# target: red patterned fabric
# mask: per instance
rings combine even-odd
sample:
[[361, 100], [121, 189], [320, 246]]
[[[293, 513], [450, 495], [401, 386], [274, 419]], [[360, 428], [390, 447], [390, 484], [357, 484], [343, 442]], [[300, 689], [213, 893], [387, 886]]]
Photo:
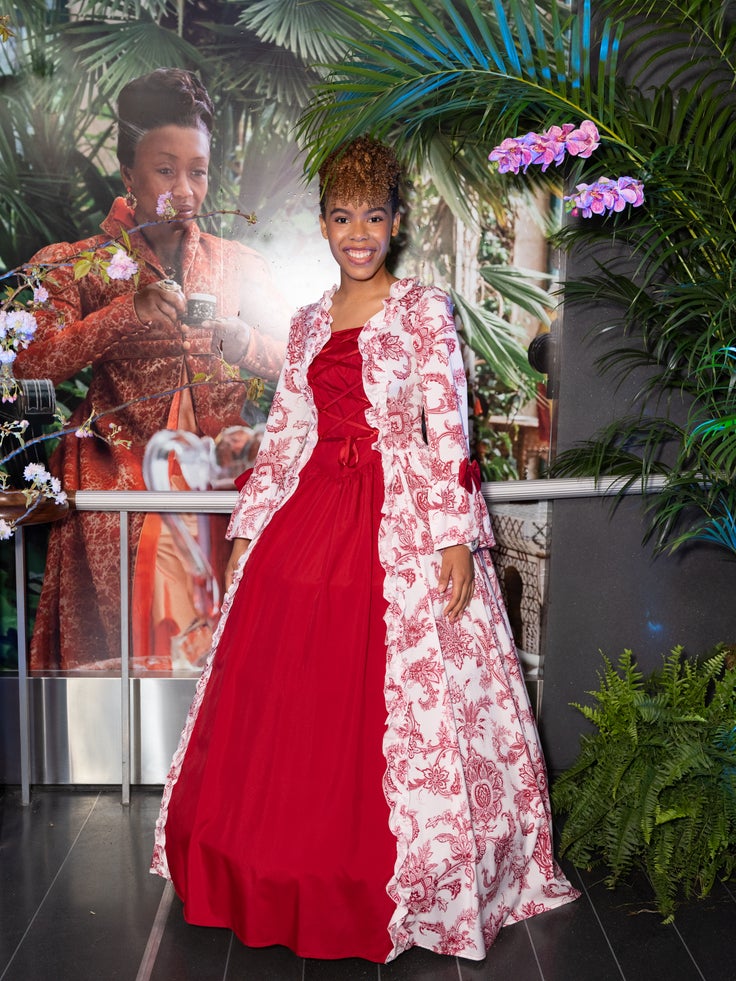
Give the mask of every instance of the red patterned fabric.
[[[122, 198], [117, 198], [102, 227], [105, 234], [81, 242], [50, 245], [35, 255], [30, 263], [61, 263], [46, 279], [54, 309], [37, 314], [39, 328], [33, 343], [19, 354], [14, 368], [18, 377], [50, 377], [56, 385], [92, 363], [94, 371], [89, 393], [72, 418], [81, 425], [92, 413], [107, 413], [94, 426], [104, 436], [114, 425], [129, 444], [110, 445], [99, 439], [65, 437], [49, 464], [67, 492], [92, 489], [144, 490], [141, 466], [146, 441], [169, 423], [174, 388], [202, 373], [212, 377], [212, 382], [190, 389], [198, 432], [215, 437], [225, 426], [240, 424], [245, 384], [231, 379], [213, 349], [212, 331], [190, 327], [186, 340], [180, 331], [146, 327], [137, 319], [133, 303], [134, 283], [91, 275], [75, 281], [73, 266], [62, 264], [83, 250], [90, 250], [133, 227], [134, 217]], [[31, 645], [31, 667], [72, 669], [120, 656], [118, 515], [99, 513], [76, 513], [52, 527], [41, 600]], [[235, 316], [240, 310], [241, 296], [249, 281], [261, 288], [269, 276], [263, 259], [245, 246], [202, 233], [194, 222], [189, 222], [182, 251], [183, 291], [217, 294], [219, 316]], [[254, 329], [243, 362], [255, 372], [275, 377], [283, 359], [283, 347]], [[163, 268], [139, 231], [130, 236], [139, 264], [141, 286], [164, 278]], [[136, 543], [143, 516], [134, 515], [131, 522], [132, 542]]]
[[[376, 432], [375, 449], [380, 457], [383, 504], [376, 534], [385, 603], [385, 662], [381, 676], [387, 723], [382, 731], [383, 786], [394, 843], [392, 868], [385, 885], [393, 904], [385, 919], [388, 961], [412, 945], [480, 960], [502, 926], [569, 902], [578, 896], [554, 862], [546, 772], [533, 717], [487, 546], [493, 542], [487, 508], [473, 481], [469, 492], [458, 479], [462, 462], [468, 460], [465, 377], [449, 300], [442, 291], [405, 280], [395, 283], [381, 313], [364, 325], [358, 340], [366, 399], [365, 424]], [[293, 321], [287, 357], [259, 455], [231, 519], [229, 535], [252, 539], [224, 603], [211, 657], [199, 683], [164, 792], [152, 867], [159, 875], [172, 875], [189, 911], [202, 908], [198, 885], [231, 875], [229, 896], [218, 909], [218, 922], [231, 924], [247, 943], [286, 943], [307, 956], [338, 957], [350, 954], [377, 959], [375, 921], [381, 907], [356, 894], [350, 901], [363, 911], [365, 942], [347, 951], [333, 931], [328, 935], [300, 920], [297, 888], [311, 880], [315, 867], [290, 861], [289, 885], [280, 893], [284, 912], [267, 938], [233, 900], [244, 882], [276, 881], [249, 844], [250, 810], [261, 808], [264, 820], [282, 821], [273, 808], [273, 783], [287, 794], [292, 778], [288, 740], [314, 743], [316, 763], [303, 787], [304, 801], [289, 814], [296, 836], [304, 811], [328, 815], [340, 793], [332, 787], [332, 756], [343, 740], [347, 717], [329, 670], [310, 672], [301, 637], [315, 631], [339, 676], [363, 649], [350, 633], [320, 629], [323, 591], [295, 608], [291, 591], [267, 618], [260, 607], [275, 568], [281, 581], [300, 581], [302, 564], [332, 563], [339, 548], [349, 553], [340, 530], [350, 516], [327, 494], [313, 500], [312, 469], [322, 456], [322, 396], [312, 388], [311, 369], [330, 340], [330, 292], [319, 303], [300, 311]], [[446, 597], [437, 592], [442, 547], [462, 543], [473, 547], [477, 588], [468, 608], [456, 624], [443, 618]], [[256, 686], [281, 706], [283, 729], [267, 724], [272, 740], [260, 740], [241, 708], [248, 701], [249, 663], [254, 666]], [[369, 591], [366, 578], [343, 599], [339, 580], [325, 579], [328, 606], [343, 609], [345, 628]], [[208, 750], [222, 787], [216, 804], [191, 817], [203, 795], [190, 791], [210, 765]], [[328, 686], [318, 714], [306, 728], [289, 728], [293, 698], [310, 701], [322, 684]], [[339, 860], [350, 871], [350, 854], [341, 851], [350, 828], [342, 827], [326, 875]], [[224, 720], [214, 734], [210, 722], [226, 684]], [[240, 844], [236, 863], [219, 844], [237, 838]], [[273, 741], [287, 741], [273, 766]], [[324, 746], [332, 747], [323, 768], [318, 764]], [[377, 732], [366, 723], [365, 740], [376, 740]], [[314, 519], [319, 533], [315, 542], [310, 531]], [[298, 674], [298, 686], [284, 676]], [[237, 687], [227, 679], [237, 671]]]

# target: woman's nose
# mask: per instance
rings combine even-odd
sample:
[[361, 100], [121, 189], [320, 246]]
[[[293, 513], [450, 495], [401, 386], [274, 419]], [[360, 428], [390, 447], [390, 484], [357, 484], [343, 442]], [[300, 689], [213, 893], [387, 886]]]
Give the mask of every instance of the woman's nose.
[[187, 176], [186, 173], [180, 173], [175, 178], [172, 187], [172, 192], [179, 197], [185, 197], [191, 195], [191, 185]]

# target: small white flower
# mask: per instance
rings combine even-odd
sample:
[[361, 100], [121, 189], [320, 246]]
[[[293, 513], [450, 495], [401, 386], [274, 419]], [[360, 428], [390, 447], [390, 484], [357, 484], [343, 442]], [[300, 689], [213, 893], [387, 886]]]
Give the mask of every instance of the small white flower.
[[37, 323], [33, 314], [25, 310], [17, 309], [7, 311], [5, 322], [5, 340], [12, 338], [14, 346], [17, 349], [25, 347], [30, 343], [37, 329]]
[[7, 540], [13, 536], [13, 529], [12, 525], [8, 523], [5, 519], [0, 519], [0, 540]]
[[51, 476], [42, 464], [31, 463], [26, 465], [23, 472], [24, 480], [31, 481], [45, 482], [51, 479]]
[[138, 264], [124, 250], [118, 249], [109, 262], [106, 269], [108, 277], [113, 280], [128, 280], [138, 272]]

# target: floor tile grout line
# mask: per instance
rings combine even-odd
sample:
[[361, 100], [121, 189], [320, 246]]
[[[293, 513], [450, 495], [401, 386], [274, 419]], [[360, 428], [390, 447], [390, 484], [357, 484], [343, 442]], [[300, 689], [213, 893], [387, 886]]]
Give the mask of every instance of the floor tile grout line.
[[[669, 923], [669, 925], [677, 935], [682, 945], [690, 958], [702, 981], [706, 981], [705, 977], [702, 972], [687, 944], [683, 936], [679, 930], [675, 922]], [[647, 879], [653, 891], [654, 891], [654, 886], [651, 877], [647, 875]]]
[[540, 981], [544, 981], [544, 975], [542, 969], [528, 924], [526, 918], [523, 923], [533, 954], [539, 973]]
[[136, 977], [136, 981], [149, 981], [154, 967], [167, 921], [174, 898], [174, 891], [172, 881], [166, 881], [152, 926]]
[[234, 939], [234, 934], [231, 930], [230, 941], [228, 947], [225, 964], [225, 967], [222, 981], [227, 981], [227, 977], [229, 968], [229, 963], [233, 947]]
[[698, 964], [688, 946], [683, 936], [680, 932], [675, 922], [669, 925], [671, 925], [673, 929], [677, 934], [684, 948], [687, 952], [699, 976], [703, 981], [707, 981]]
[[578, 869], [574, 868], [580, 887], [586, 898], [594, 915], [600, 929], [622, 979], [626, 981], [625, 974], [606, 931], [587, 887]]
[[101, 792], [98, 792], [79, 830], [52, 880], [37, 907], [17, 945], [6, 964], [0, 977], [0, 981], [5, 977], [19, 951], [22, 946], [42, 908], [58, 879], [87, 824], [101, 796]]
[[461, 966], [460, 962], [459, 957], [455, 956], [455, 962], [458, 974], [458, 981], [463, 981]]

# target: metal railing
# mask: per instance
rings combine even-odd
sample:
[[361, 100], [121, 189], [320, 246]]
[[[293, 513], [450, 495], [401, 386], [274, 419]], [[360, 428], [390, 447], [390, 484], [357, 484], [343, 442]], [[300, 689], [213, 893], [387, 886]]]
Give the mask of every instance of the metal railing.
[[[121, 699], [121, 791], [123, 804], [130, 803], [131, 771], [130, 638], [129, 539], [129, 514], [133, 512], [230, 514], [239, 496], [236, 491], [89, 491], [77, 491], [73, 497], [73, 507], [79, 511], [119, 512], [120, 521]], [[626, 488], [617, 480], [597, 481], [591, 478], [508, 481], [483, 484], [481, 489], [487, 504], [614, 496], [618, 494], [641, 494], [644, 488], [639, 484]], [[15, 540], [15, 579], [18, 625], [18, 688], [20, 731], [20, 762], [22, 802], [27, 805], [30, 801], [31, 748], [26, 599], [26, 567], [23, 528], [17, 528]], [[646, 492], [656, 492], [662, 485], [661, 479], [653, 478], [647, 482]]]

